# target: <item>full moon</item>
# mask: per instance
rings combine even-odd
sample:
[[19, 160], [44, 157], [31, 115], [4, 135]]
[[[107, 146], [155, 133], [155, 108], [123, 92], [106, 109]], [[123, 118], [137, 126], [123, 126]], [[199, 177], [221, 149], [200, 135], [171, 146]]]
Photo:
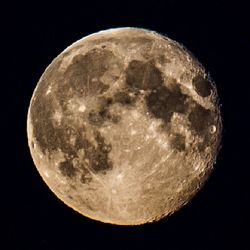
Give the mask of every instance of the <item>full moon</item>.
[[136, 28], [118, 28], [98, 32], [85, 37], [74, 43], [53, 60], [42, 75], [33, 93], [28, 111], [27, 124], [28, 143], [34, 163], [40, 175], [48, 186], [60, 200], [83, 215], [102, 222], [123, 225], [136, 225], [156, 221], [173, 213], [189, 202], [202, 186], [210, 174], [217, 157], [221, 139], [222, 123], [218, 96], [215, 84], [200, 62], [181, 44], [153, 31]]

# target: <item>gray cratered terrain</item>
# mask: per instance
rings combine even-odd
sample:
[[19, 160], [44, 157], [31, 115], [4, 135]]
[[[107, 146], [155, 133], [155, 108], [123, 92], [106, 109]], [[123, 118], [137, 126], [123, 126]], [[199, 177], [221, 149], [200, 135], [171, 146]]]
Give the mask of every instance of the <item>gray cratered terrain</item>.
[[157, 220], [171, 214], [189, 201], [200, 188], [210, 174], [217, 156], [221, 135], [221, 119], [216, 88], [214, 84], [199, 62], [182, 46], [176, 42], [155, 32], [133, 28], [119, 28], [99, 32], [83, 38], [69, 47], [53, 60], [40, 79], [33, 94], [28, 113], [27, 129], [29, 145], [34, 162], [41, 176], [53, 192], [65, 203], [85, 216], [101, 221], [115, 224], [130, 225], [140, 224]]

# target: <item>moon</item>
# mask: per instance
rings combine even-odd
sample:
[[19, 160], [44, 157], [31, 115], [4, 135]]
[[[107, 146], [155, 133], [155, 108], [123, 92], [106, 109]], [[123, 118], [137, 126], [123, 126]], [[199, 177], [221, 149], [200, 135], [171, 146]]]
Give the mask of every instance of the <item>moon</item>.
[[33, 93], [28, 111], [27, 122], [28, 143], [34, 163], [40, 175], [55, 195], [67, 205], [85, 216], [102, 222], [121, 225], [137, 225], [159, 220], [170, 215], [189, 202], [202, 186], [209, 176], [216, 161], [220, 145], [222, 130], [222, 122], [218, 95], [215, 84], [201, 64], [184, 46], [154, 31], [130, 27], [105, 30], [90, 35], [72, 44], [53, 60], [42, 75]]

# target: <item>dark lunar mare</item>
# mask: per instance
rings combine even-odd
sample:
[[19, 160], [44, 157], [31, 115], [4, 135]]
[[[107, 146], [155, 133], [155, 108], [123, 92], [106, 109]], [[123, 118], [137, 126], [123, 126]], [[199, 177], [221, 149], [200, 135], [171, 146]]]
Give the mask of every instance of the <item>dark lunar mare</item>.
[[[168, 125], [174, 113], [181, 113], [185, 114], [188, 113], [188, 119], [190, 123], [190, 129], [197, 135], [205, 138], [203, 143], [198, 146], [198, 150], [203, 151], [207, 145], [209, 134], [209, 128], [215, 121], [215, 116], [210, 110], [206, 109], [196, 102], [190, 97], [187, 95], [182, 93], [181, 89], [175, 79], [166, 79], [165, 81], [168, 81], [168, 85], [164, 84], [164, 81], [162, 74], [158, 68], [154, 65], [154, 61], [152, 60], [146, 62], [142, 62], [137, 60], [132, 60], [129, 64], [125, 72], [126, 76], [126, 83], [131, 90], [137, 92], [138, 90], [146, 90], [147, 94], [145, 98], [148, 111], [154, 118], [161, 119], [166, 126]], [[210, 81], [199, 76], [198, 76], [193, 79], [193, 84], [198, 94], [204, 97], [210, 94], [212, 87]], [[179, 151], [185, 151], [185, 137], [178, 134], [174, 134], [171, 141], [172, 146]]]
[[54, 134], [54, 128], [53, 124], [51, 120], [53, 113], [52, 106], [54, 103], [55, 98], [53, 98], [49, 95], [45, 96], [45, 94], [49, 86], [52, 82], [59, 81], [59, 83], [62, 79], [62, 75], [59, 71], [55, 80], [55, 73], [61, 65], [62, 59], [56, 58], [49, 68], [45, 72], [40, 80], [33, 97], [30, 107], [30, 113], [31, 123], [33, 127], [33, 134], [37, 141], [43, 153], [45, 154], [46, 150], [51, 151], [56, 149], [60, 143], [60, 131], [56, 131]]
[[175, 85], [174, 89], [170, 89], [165, 86], [160, 86], [157, 90], [153, 92], [153, 90], [146, 98], [146, 102], [148, 109], [152, 115], [153, 114], [156, 118], [158, 118], [162, 119], [165, 123], [169, 123], [172, 116], [174, 112], [182, 113], [187, 112], [187, 105], [185, 105], [186, 99], [187, 101], [187, 96], [181, 93], [181, 91], [178, 85]]
[[112, 149], [111, 144], [105, 142], [104, 137], [95, 129], [95, 140], [98, 146], [96, 146], [84, 137], [79, 140], [81, 144], [74, 144], [79, 149], [84, 149], [84, 156], [81, 161], [77, 162], [76, 167], [73, 167], [72, 160], [75, 156], [71, 159], [67, 159], [66, 161], [61, 163], [60, 168], [62, 174], [69, 177], [74, 177], [76, 172], [81, 169], [81, 181], [84, 183], [91, 181], [90, 171], [94, 173], [101, 173], [105, 174], [107, 170], [112, 170], [113, 165], [111, 160], [109, 159], [108, 154]]
[[[77, 127], [73, 126], [66, 116], [67, 111], [67, 101], [76, 96], [83, 98], [90, 95], [99, 96], [100, 104], [102, 99], [104, 101], [99, 110], [91, 110], [89, 113], [89, 121], [96, 125], [102, 125], [105, 120], [109, 119], [115, 123], [119, 122], [120, 117], [113, 115], [109, 115], [108, 106], [114, 101], [110, 98], [103, 98], [102, 95], [109, 88], [99, 79], [109, 68], [111, 62], [121, 66], [119, 60], [115, 57], [111, 51], [102, 49], [94, 49], [83, 55], [78, 55], [73, 58], [73, 61], [64, 74], [58, 72], [55, 74], [55, 70], [59, 68], [61, 61], [55, 59], [55, 63], [46, 71], [37, 89], [31, 107], [30, 111], [34, 135], [43, 153], [49, 152], [49, 155], [60, 149], [65, 155], [66, 159], [59, 164], [59, 169], [63, 175], [73, 178], [78, 170], [76, 166], [73, 165], [72, 160], [77, 157], [77, 151], [84, 148], [85, 154], [84, 163], [78, 164], [82, 171], [82, 176], [81, 180], [84, 182], [89, 181], [88, 171], [99, 172], [104, 172], [109, 169], [112, 169], [112, 162], [110, 162], [108, 155], [111, 149], [111, 145], [105, 142], [100, 133], [95, 130], [95, 139], [98, 146], [97, 147], [84, 137], [83, 132], [87, 129], [82, 125]], [[61, 123], [56, 125], [53, 120], [53, 116], [56, 110], [52, 110], [58, 100], [62, 110], [62, 116]], [[48, 82], [55, 82], [53, 92], [49, 95], [45, 95], [48, 88]], [[70, 139], [73, 135], [76, 139], [75, 144], [70, 144]], [[59, 77], [53, 79], [53, 74]], [[95, 81], [89, 82], [93, 77]]]
[[62, 174], [62, 175], [70, 177], [70, 178], [75, 177], [77, 169], [74, 167], [72, 161], [68, 160], [65, 161], [60, 163], [59, 165], [59, 169]]
[[[57, 97], [61, 105], [65, 105], [64, 101], [69, 100], [72, 96], [76, 95], [79, 97], [94, 96], [98, 96], [104, 93], [109, 89], [109, 85], [102, 82], [101, 78], [105, 73], [105, 72], [109, 71], [111, 66], [115, 63], [121, 70], [122, 65], [119, 59], [114, 55], [112, 51], [101, 48], [95, 48], [83, 55], [76, 55], [73, 59], [72, 63], [69, 65], [64, 74], [64, 80], [58, 84]], [[120, 76], [114, 76], [114, 81]]]
[[178, 151], [184, 151], [186, 147], [185, 146], [185, 136], [180, 134], [175, 134], [174, 134], [172, 139], [171, 137], [170, 143], [172, 147], [173, 148], [174, 148]]
[[129, 64], [125, 72], [126, 76], [126, 82], [130, 87], [139, 89], [144, 90], [150, 90], [156, 88], [157, 88], [163, 84], [163, 79], [161, 71], [155, 66], [153, 61], [149, 60], [151, 61], [144, 62], [136, 60], [132, 60]]
[[[54, 64], [44, 75], [36, 91], [35, 97], [31, 106], [31, 117], [34, 135], [43, 153], [49, 152], [53, 152], [59, 149], [66, 155], [66, 160], [60, 163], [59, 169], [63, 175], [73, 178], [81, 168], [81, 181], [85, 183], [91, 180], [90, 170], [95, 173], [100, 172], [104, 173], [113, 167], [108, 155], [112, 148], [110, 144], [106, 143], [104, 139], [98, 131], [98, 128], [103, 125], [105, 121], [110, 121], [114, 123], [119, 123], [121, 117], [110, 113], [109, 108], [116, 103], [127, 106], [134, 106], [140, 89], [147, 91], [145, 98], [148, 111], [155, 118], [160, 119], [167, 125], [169, 123], [174, 112], [181, 113], [189, 113], [188, 117], [190, 124], [190, 128], [198, 135], [205, 138], [205, 143], [201, 144], [197, 147], [200, 151], [204, 150], [209, 137], [208, 128], [214, 123], [214, 117], [211, 111], [204, 108], [182, 92], [174, 79], [169, 79], [168, 88], [164, 83], [164, 79], [162, 73], [155, 65], [153, 60], [143, 62], [138, 60], [132, 60], [125, 70], [125, 80], [127, 87], [118, 91], [111, 97], [105, 96], [105, 93], [109, 86], [103, 83], [100, 78], [109, 68], [111, 62], [121, 66], [119, 61], [111, 51], [103, 49], [94, 49], [83, 55], [78, 55], [74, 57], [72, 62], [64, 74], [58, 73], [57, 79], [53, 78], [54, 71], [60, 66], [62, 60], [56, 59]], [[98, 106], [88, 111], [88, 122], [94, 126], [96, 146], [84, 137], [83, 132], [87, 129], [83, 126], [76, 128], [71, 126], [67, 117], [63, 117], [60, 125], [54, 125], [52, 119], [54, 110], [51, 110], [56, 99], [51, 95], [45, 96], [48, 86], [49, 81], [57, 81], [55, 94], [63, 110], [63, 114], [67, 112], [67, 108], [66, 101], [76, 96], [83, 98], [87, 95], [96, 95]], [[211, 91], [211, 85], [209, 81], [199, 76], [194, 78], [192, 83], [198, 94], [204, 97], [209, 95]], [[174, 148], [179, 151], [185, 150], [185, 137], [179, 134], [174, 134], [171, 139], [171, 143]], [[74, 166], [72, 160], [77, 157], [77, 151], [83, 148], [85, 153], [83, 161]], [[69, 144], [72, 134], [76, 139], [75, 144]], [[131, 97], [128, 92], [135, 93]], [[94, 77], [95, 81], [91, 81]]]

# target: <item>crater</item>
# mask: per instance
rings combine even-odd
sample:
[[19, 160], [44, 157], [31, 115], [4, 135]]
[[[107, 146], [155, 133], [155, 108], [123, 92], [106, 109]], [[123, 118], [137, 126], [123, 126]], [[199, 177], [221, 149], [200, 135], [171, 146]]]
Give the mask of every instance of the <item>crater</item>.
[[200, 97], [205, 97], [209, 96], [212, 90], [212, 85], [210, 81], [199, 75], [195, 77], [194, 77], [192, 81], [192, 84], [194, 88], [198, 95], [202, 96]]

